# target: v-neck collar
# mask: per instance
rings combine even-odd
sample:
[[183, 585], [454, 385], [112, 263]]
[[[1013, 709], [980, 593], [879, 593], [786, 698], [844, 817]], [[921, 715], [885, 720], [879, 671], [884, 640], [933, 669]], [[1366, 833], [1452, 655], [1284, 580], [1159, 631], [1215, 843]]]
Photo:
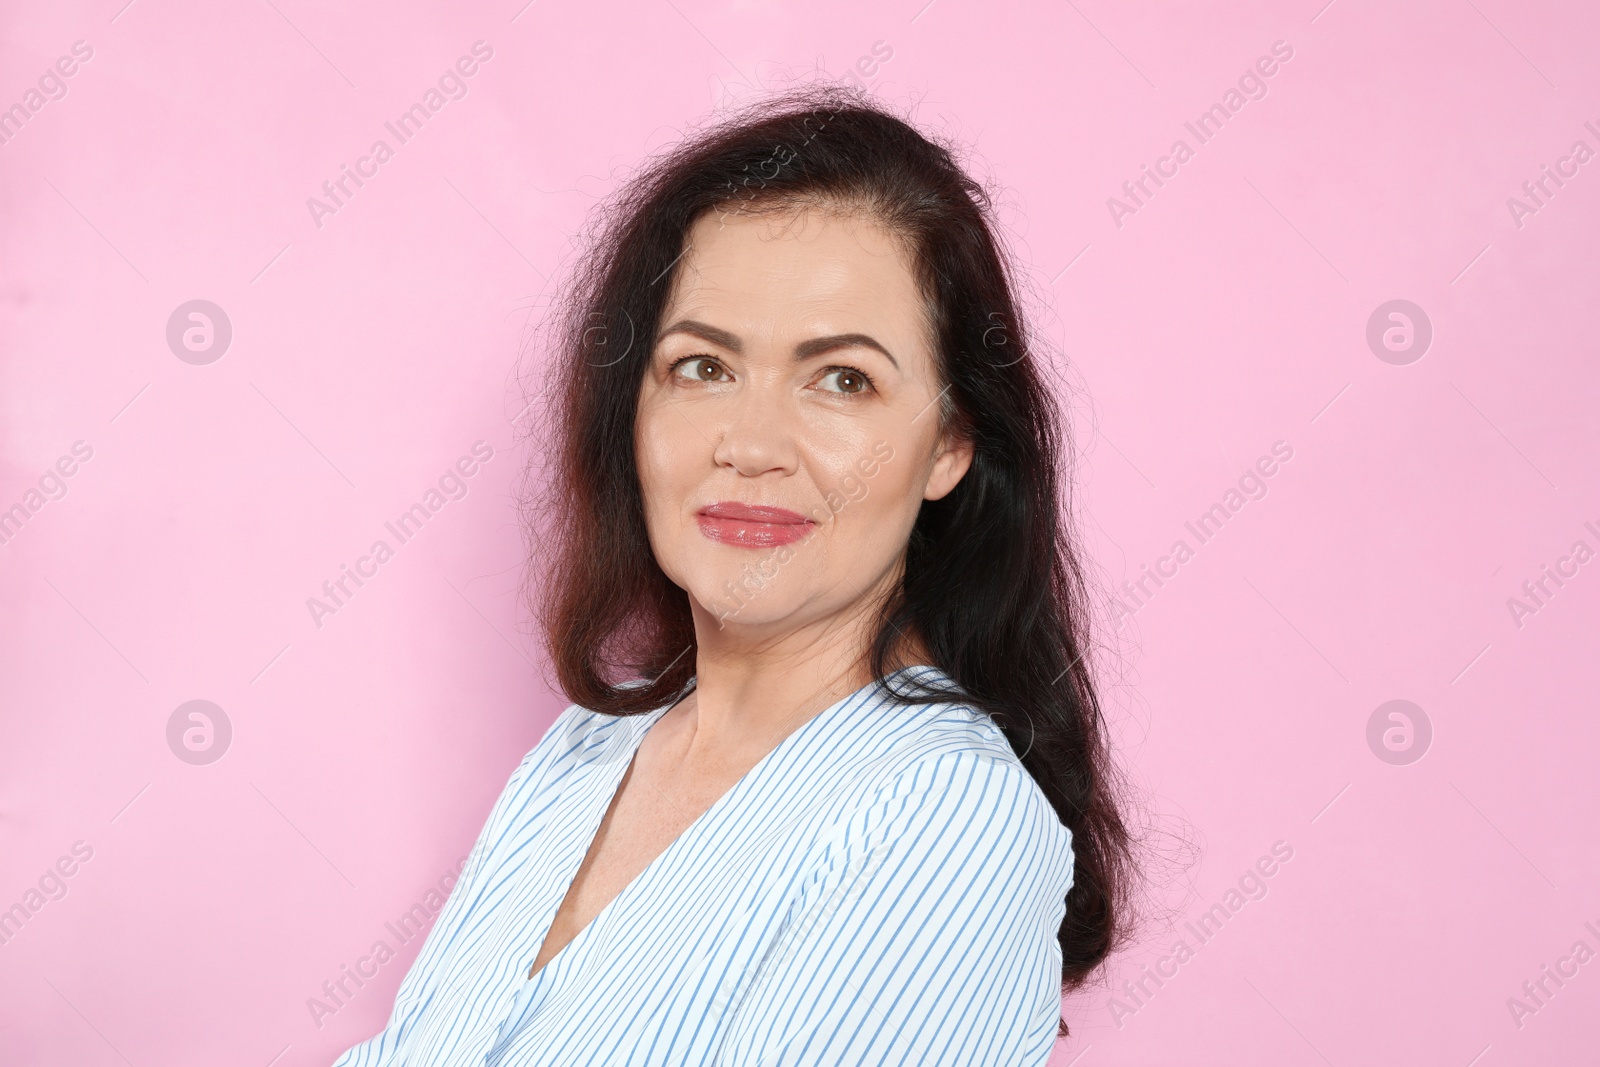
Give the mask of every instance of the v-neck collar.
[[[783, 738], [681, 832], [626, 885], [530, 979], [522, 968], [521, 996], [536, 996], [541, 1005], [554, 990], [547, 987], [585, 947], [592, 932], [610, 917], [624, 901], [694, 835], [699, 835], [760, 781], [783, 755], [799, 746], [846, 708], [863, 709], [876, 701], [885, 683], [876, 678], [820, 711]], [[598, 831], [599, 826], [649, 728], [681, 700], [682, 696], [653, 711], [625, 717], [596, 753], [582, 765], [568, 787], [583, 794], [582, 818], [585, 832], [574, 837], [561, 862], [546, 910], [544, 929], [533, 949], [537, 953]], [[942, 676], [944, 672], [930, 665], [912, 665], [888, 673], [885, 682], [915, 671], [920, 681], [929, 670]], [[537, 1010], [536, 1006], [526, 1005], [525, 1010]]]

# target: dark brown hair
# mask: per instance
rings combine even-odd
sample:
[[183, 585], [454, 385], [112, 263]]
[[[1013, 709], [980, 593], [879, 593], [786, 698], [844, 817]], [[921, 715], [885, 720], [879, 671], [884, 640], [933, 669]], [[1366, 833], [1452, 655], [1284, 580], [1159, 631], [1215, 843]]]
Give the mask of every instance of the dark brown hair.
[[948, 496], [923, 503], [909, 542], [901, 588], [883, 607], [869, 662], [882, 682], [901, 632], [916, 633], [959, 692], [890, 694], [902, 701], [954, 700], [991, 715], [1073, 836], [1075, 872], [1059, 934], [1065, 992], [1080, 986], [1127, 934], [1128, 893], [1137, 873], [1101, 708], [1091, 676], [1086, 591], [1066, 509], [1068, 439], [1014, 298], [1017, 279], [998, 242], [990, 197], [957, 164], [952, 149], [929, 138], [858, 90], [826, 85], [801, 88], [744, 108], [649, 162], [604, 206], [549, 322], [554, 332], [539, 375], [551, 387], [546, 494], [528, 528], [538, 527], [529, 579], [558, 681], [572, 702], [611, 715], [644, 714], [684, 696], [695, 671], [695, 635], [687, 594], [664, 575], [649, 548], [634, 446], [637, 401], [653, 338], [691, 225], [706, 214], [808, 204], [844, 204], [865, 211], [907, 243], [927, 306], [944, 398], [943, 423], [974, 442], [972, 466]]

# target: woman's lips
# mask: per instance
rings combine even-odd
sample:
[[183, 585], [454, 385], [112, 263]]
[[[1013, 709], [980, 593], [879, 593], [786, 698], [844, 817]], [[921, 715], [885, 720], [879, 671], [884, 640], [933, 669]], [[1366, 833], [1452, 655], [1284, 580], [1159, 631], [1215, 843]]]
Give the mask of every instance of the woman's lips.
[[701, 533], [711, 540], [739, 547], [764, 548], [793, 543], [809, 536], [815, 524], [803, 515], [781, 508], [724, 501], [700, 509], [696, 516]]

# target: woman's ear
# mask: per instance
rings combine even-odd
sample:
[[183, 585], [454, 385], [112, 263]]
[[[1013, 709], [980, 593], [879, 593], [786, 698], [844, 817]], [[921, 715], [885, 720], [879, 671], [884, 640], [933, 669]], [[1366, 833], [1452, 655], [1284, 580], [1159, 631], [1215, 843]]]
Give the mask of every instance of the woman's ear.
[[925, 500], [938, 500], [953, 490], [970, 467], [974, 453], [974, 444], [968, 436], [948, 430], [940, 439], [939, 450], [936, 454], [924, 494]]

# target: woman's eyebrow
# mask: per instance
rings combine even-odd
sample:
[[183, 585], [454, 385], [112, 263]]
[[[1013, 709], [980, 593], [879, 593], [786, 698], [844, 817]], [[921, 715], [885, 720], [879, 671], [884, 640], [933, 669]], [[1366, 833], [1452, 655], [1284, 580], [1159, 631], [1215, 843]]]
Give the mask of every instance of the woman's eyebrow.
[[796, 346], [795, 351], [795, 360], [804, 360], [827, 352], [850, 347], [866, 347], [879, 351], [899, 370], [898, 361], [883, 345], [869, 335], [858, 333], [846, 333], [810, 339]]
[[[880, 352], [899, 370], [898, 362], [885, 346], [870, 336], [862, 333], [845, 333], [809, 339], [796, 346], [794, 354], [797, 361], [808, 359], [827, 352], [850, 347], [867, 347]], [[724, 348], [736, 354], [743, 354], [742, 342], [735, 334], [696, 320], [685, 319], [668, 326], [657, 335], [657, 342], [674, 333], [685, 333]]]
[[656, 339], [657, 343], [673, 333], [683, 333], [691, 335], [739, 354], [743, 353], [742, 343], [736, 335], [716, 327], [691, 319], [683, 319], [669, 326], [659, 332]]

